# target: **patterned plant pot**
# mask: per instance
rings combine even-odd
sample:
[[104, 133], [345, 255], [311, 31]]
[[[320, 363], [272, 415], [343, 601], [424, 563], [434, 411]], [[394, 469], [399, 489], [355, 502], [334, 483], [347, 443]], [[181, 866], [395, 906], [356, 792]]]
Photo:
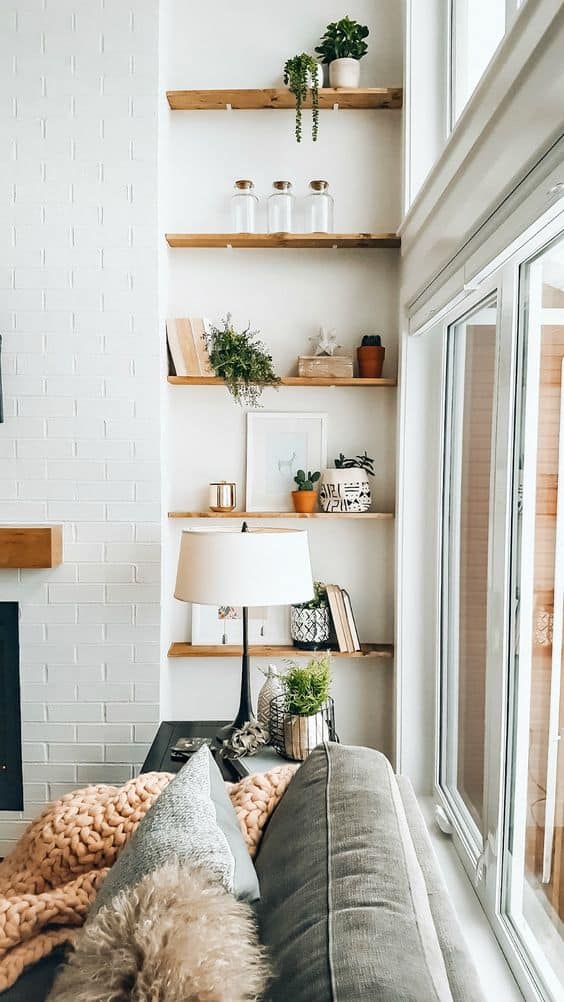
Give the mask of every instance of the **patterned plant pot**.
[[271, 728], [271, 704], [273, 699], [284, 694], [285, 690], [283, 683], [275, 673], [275, 666], [269, 665], [267, 676], [259, 692], [257, 702], [257, 720], [262, 727], [269, 732]]
[[360, 513], [369, 511], [371, 504], [371, 493], [368, 475], [366, 471], [358, 468], [348, 469], [328, 469], [323, 472], [319, 494], [319, 501], [322, 511], [326, 513], [342, 513], [355, 512]]
[[328, 605], [312, 609], [290, 606], [290, 630], [294, 646], [306, 650], [316, 650], [320, 648], [326, 648], [329, 643], [331, 622]]
[[310, 716], [288, 715], [284, 721], [284, 742], [285, 752], [288, 758], [298, 761], [304, 761], [319, 743], [329, 740], [329, 730], [323, 712]]

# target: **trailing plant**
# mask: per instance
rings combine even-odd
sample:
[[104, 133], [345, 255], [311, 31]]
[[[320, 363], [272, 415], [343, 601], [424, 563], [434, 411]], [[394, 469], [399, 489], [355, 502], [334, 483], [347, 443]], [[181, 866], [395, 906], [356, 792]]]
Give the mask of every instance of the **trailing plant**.
[[329, 24], [321, 40], [321, 44], [314, 51], [320, 56], [323, 63], [327, 64], [341, 58], [351, 58], [359, 61], [366, 54], [368, 47], [365, 41], [369, 34], [369, 29], [346, 16], [340, 20]]
[[289, 88], [290, 92], [294, 94], [296, 105], [296, 114], [295, 131], [296, 141], [300, 144], [302, 136], [302, 109], [307, 96], [308, 90], [311, 90], [312, 100], [312, 140], [317, 142], [319, 125], [319, 102], [317, 73], [319, 65], [314, 57], [306, 53], [302, 53], [287, 60], [284, 69], [284, 82]]
[[374, 476], [374, 460], [367, 456], [366, 450], [363, 455], [352, 458], [346, 458], [343, 453], [340, 453], [339, 457], [334, 460], [336, 469], [342, 469], [359, 468], [365, 470], [369, 475]]
[[211, 325], [209, 332], [205, 336], [210, 363], [216, 375], [224, 380], [229, 391], [239, 405], [259, 406], [262, 392], [266, 386], [278, 386], [280, 382], [273, 369], [271, 356], [258, 338], [259, 331], [253, 331], [248, 327], [240, 333], [233, 324], [231, 314], [227, 314], [219, 326]]
[[314, 597], [310, 600], [306, 602], [298, 604], [294, 603], [294, 607], [300, 609], [318, 609], [328, 607], [328, 602], [326, 586], [324, 582], [314, 581]]
[[285, 688], [287, 700], [286, 710], [289, 715], [312, 716], [318, 713], [327, 703], [331, 681], [331, 666], [329, 654], [319, 658], [312, 658], [304, 667], [293, 661], [288, 661], [289, 669], [285, 674], [279, 676]]
[[297, 486], [298, 491], [313, 491], [314, 485], [320, 478], [320, 472], [312, 472], [310, 471], [306, 474], [304, 470], [299, 469], [294, 479]]
[[375, 346], [381, 346], [381, 335], [366, 335], [362, 337], [361, 345], [362, 347]]

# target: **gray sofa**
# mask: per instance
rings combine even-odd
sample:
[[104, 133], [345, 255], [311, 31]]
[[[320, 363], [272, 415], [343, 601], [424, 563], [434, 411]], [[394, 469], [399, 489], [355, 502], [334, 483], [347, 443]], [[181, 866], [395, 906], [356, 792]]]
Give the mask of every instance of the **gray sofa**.
[[[386, 758], [374, 750], [328, 743], [319, 746], [301, 767], [269, 823], [255, 863], [262, 895], [256, 911], [261, 935], [270, 955], [275, 974], [267, 995], [267, 1002], [448, 1002], [479, 1002], [484, 998], [434, 858], [427, 832], [409, 781], [395, 778]], [[15, 987], [0, 995], [1, 1002], [43, 1002], [62, 956], [59, 952], [25, 973]]]

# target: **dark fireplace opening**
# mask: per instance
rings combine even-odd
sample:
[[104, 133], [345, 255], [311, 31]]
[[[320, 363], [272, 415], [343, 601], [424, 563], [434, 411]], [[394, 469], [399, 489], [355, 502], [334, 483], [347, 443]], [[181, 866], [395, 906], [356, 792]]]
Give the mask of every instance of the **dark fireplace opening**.
[[20, 690], [19, 654], [18, 602], [0, 602], [0, 810], [23, 810], [23, 792], [22, 769]]

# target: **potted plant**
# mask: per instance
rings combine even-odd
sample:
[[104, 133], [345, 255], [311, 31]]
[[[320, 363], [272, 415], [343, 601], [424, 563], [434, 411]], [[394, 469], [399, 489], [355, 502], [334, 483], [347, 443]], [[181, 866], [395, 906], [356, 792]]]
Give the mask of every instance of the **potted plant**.
[[314, 597], [308, 602], [290, 606], [290, 631], [294, 647], [305, 650], [315, 650], [329, 646], [331, 634], [331, 619], [325, 583], [317, 581], [314, 584]]
[[291, 661], [289, 669], [282, 677], [285, 693], [284, 738], [284, 746], [286, 755], [294, 760], [303, 761], [320, 742], [329, 739], [329, 728], [323, 711], [327, 705], [331, 680], [330, 665], [330, 656], [310, 660], [307, 665], [301, 666]]
[[205, 337], [211, 367], [217, 376], [224, 380], [229, 391], [239, 405], [260, 406], [260, 399], [263, 389], [267, 386], [278, 386], [280, 382], [273, 369], [271, 356], [266, 350], [264, 345], [257, 339], [258, 331], [251, 331], [249, 327], [240, 332], [233, 326], [231, 313], [227, 315], [220, 326], [211, 325]]
[[359, 367], [359, 374], [361, 378], [381, 378], [385, 354], [385, 347], [381, 346], [381, 335], [365, 335], [362, 339], [361, 345], [357, 349], [357, 355]]
[[322, 512], [344, 513], [351, 512], [360, 513], [369, 511], [371, 503], [371, 491], [368, 477], [374, 475], [374, 464], [372, 459], [365, 454], [347, 459], [342, 452], [335, 460], [335, 469], [328, 469], [323, 472], [319, 496]]
[[365, 40], [369, 34], [369, 29], [346, 16], [337, 22], [333, 22], [328, 25], [319, 45], [314, 51], [321, 56], [322, 63], [329, 64], [329, 76], [331, 88], [355, 88], [359, 87], [360, 71], [360, 59], [366, 54], [368, 46]]
[[287, 60], [284, 67], [284, 83], [295, 97], [296, 111], [295, 133], [297, 142], [301, 143], [302, 133], [302, 110], [309, 91], [311, 91], [312, 107], [312, 140], [316, 142], [318, 135], [319, 115], [318, 92], [323, 83], [323, 68], [314, 57], [306, 53], [301, 53]]
[[314, 488], [314, 484], [320, 479], [320, 472], [314, 472], [308, 471], [307, 476], [304, 470], [299, 469], [294, 478], [297, 488], [292, 494], [295, 511], [299, 513], [312, 513], [315, 508], [317, 498], [317, 494]]

